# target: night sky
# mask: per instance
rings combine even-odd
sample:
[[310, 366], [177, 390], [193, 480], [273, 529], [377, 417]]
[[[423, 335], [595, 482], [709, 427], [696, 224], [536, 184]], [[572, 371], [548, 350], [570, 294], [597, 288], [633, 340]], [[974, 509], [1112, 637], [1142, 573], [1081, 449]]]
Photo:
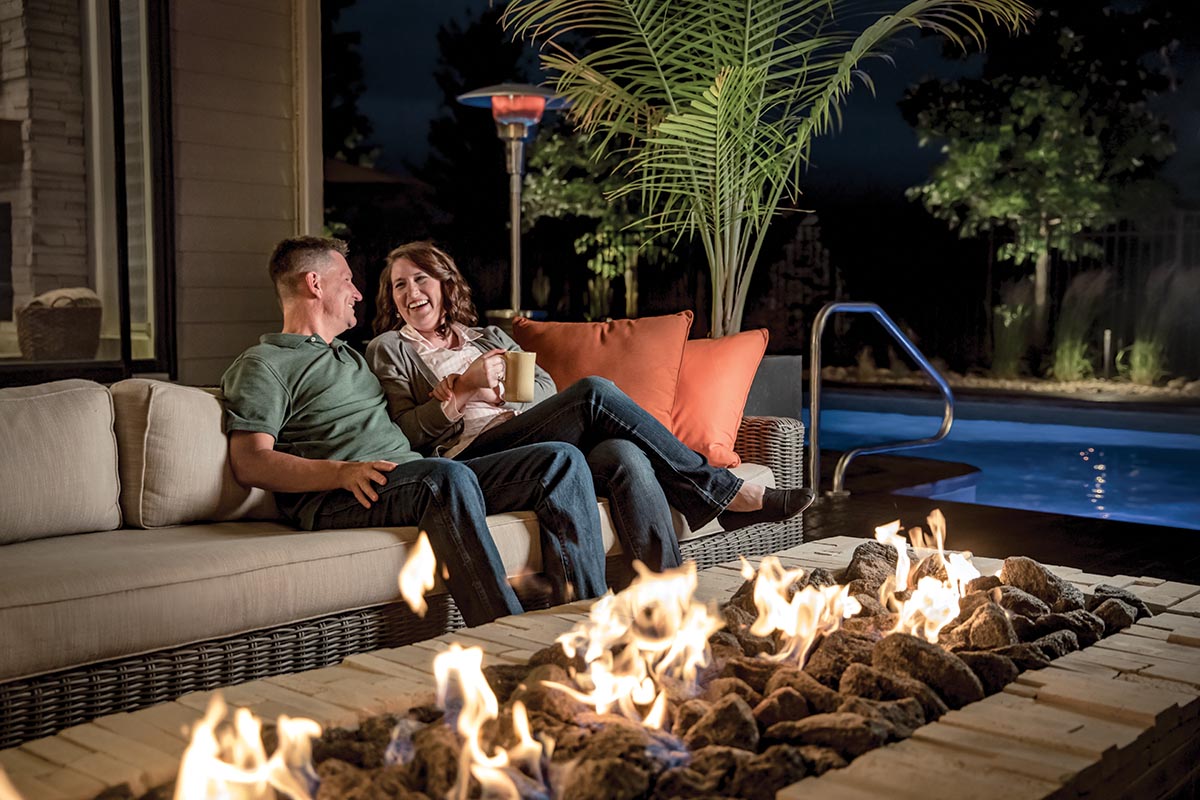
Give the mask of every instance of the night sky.
[[[361, 0], [342, 14], [339, 29], [360, 31], [366, 90], [358, 104], [374, 125], [373, 139], [381, 148], [379, 167], [403, 174], [406, 163], [421, 163], [427, 155], [428, 124], [438, 110], [441, 99], [432, 75], [437, 56], [436, 31], [451, 18], [465, 23], [490, 5], [486, 0]], [[905, 188], [923, 181], [938, 158], [936, 148], [918, 148], [914, 131], [904, 122], [896, 105], [906, 87], [928, 77], [954, 77], [970, 71], [973, 65], [942, 59], [938, 40], [919, 39], [895, 53], [895, 66], [876, 59], [867, 67], [876, 84], [876, 96], [859, 85], [849, 98], [842, 130], [815, 141], [808, 185], [816, 193], [900, 195]], [[1160, 100], [1174, 126], [1179, 150], [1166, 171], [1188, 201], [1200, 203], [1200, 42], [1188, 42], [1180, 58], [1183, 90]], [[479, 125], [490, 125], [488, 115], [481, 110]], [[497, 159], [503, 156], [497, 141]]]

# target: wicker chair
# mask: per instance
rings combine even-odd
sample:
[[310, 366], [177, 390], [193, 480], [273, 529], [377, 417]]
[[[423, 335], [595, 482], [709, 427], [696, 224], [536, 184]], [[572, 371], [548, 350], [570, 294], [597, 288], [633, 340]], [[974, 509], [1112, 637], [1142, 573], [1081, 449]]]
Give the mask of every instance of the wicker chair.
[[[104, 715], [134, 710], [191, 693], [277, 675], [333, 665], [352, 654], [425, 640], [464, 626], [463, 620], [448, 595], [431, 596], [429, 612], [420, 619], [403, 604], [390, 604], [355, 610], [218, 639], [0, 683], [0, 750]], [[780, 487], [802, 487], [803, 426], [798, 420], [779, 417], [744, 417], [735, 447], [745, 460], [770, 467]], [[720, 532], [682, 542], [682, 554], [703, 569], [733, 560], [739, 555], [761, 556], [802, 543], [802, 521], [798, 518], [781, 524], [753, 526], [731, 532]], [[620, 585], [628, 579], [627, 571], [615, 559], [610, 564], [610, 582]], [[545, 597], [521, 596], [527, 608], [546, 606]]]

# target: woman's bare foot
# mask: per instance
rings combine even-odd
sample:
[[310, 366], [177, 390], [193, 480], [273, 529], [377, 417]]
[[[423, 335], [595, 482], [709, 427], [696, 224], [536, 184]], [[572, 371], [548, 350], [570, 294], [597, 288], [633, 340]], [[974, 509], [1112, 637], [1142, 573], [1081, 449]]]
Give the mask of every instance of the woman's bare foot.
[[766, 486], [743, 482], [737, 493], [725, 510], [735, 512], [746, 512], [760, 510], [763, 506], [763, 497]]

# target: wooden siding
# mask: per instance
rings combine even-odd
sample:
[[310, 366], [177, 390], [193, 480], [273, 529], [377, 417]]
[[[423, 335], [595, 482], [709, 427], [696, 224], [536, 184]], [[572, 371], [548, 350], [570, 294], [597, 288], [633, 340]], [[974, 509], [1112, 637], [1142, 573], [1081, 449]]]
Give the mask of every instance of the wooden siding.
[[216, 383], [233, 358], [262, 334], [279, 328], [280, 314], [266, 271], [267, 256], [278, 239], [308, 231], [298, 216], [305, 187], [297, 177], [303, 156], [297, 128], [299, 64], [308, 45], [298, 43], [297, 4], [264, 0], [180, 0], [172, 5], [172, 76], [176, 195], [177, 350], [180, 382], [203, 385]]

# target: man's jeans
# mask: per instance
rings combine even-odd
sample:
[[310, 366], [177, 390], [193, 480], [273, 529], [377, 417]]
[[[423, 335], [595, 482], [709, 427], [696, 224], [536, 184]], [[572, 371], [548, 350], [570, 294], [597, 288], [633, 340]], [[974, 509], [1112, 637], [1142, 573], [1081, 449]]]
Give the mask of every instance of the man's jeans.
[[574, 445], [587, 454], [598, 494], [610, 499], [614, 526], [625, 550], [655, 568], [678, 565], [680, 556], [668, 504], [680, 512], [694, 531], [711, 521], [730, 503], [743, 482], [726, 469], [710, 467], [704, 457], [687, 447], [659, 422], [606, 378], [587, 377], [509, 420], [480, 434], [458, 457], [466, 460], [537, 442], [561, 441]]
[[348, 490], [328, 491], [316, 514], [315, 529], [415, 526], [427, 533], [438, 562], [447, 569], [446, 584], [468, 625], [478, 625], [504, 615], [520, 613], [523, 609], [507, 580], [505, 567], [486, 525], [486, 514], [523, 510], [536, 512], [541, 532], [543, 568], [558, 602], [600, 596], [606, 590], [605, 561], [598, 510], [586, 461], [579, 449], [564, 443], [544, 443], [514, 448], [500, 454], [455, 461], [433, 457], [403, 464], [386, 474], [387, 484], [375, 488], [380, 499], [364, 509]]

